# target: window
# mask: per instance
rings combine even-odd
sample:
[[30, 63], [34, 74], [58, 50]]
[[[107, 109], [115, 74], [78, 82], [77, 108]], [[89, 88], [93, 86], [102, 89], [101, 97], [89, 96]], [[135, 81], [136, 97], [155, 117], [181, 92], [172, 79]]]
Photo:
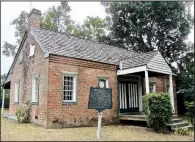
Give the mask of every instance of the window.
[[23, 52], [20, 53], [19, 62], [21, 63], [23, 59]]
[[14, 92], [14, 102], [19, 102], [19, 82], [17, 80], [15, 83], [14, 89], [15, 87]]
[[35, 45], [30, 45], [30, 51], [29, 55], [30, 57], [34, 55], [35, 47]]
[[154, 82], [150, 82], [149, 85], [150, 93], [155, 92], [156, 92], [156, 87]]
[[40, 76], [37, 75], [33, 76], [32, 81], [32, 102], [37, 103], [39, 98], [39, 77]]
[[98, 77], [98, 87], [102, 88], [107, 87], [105, 88], [109, 88], [108, 79], [107, 77]]
[[61, 101], [66, 102], [76, 102], [76, 95], [77, 75], [73, 73], [64, 73], [63, 76], [63, 100]]

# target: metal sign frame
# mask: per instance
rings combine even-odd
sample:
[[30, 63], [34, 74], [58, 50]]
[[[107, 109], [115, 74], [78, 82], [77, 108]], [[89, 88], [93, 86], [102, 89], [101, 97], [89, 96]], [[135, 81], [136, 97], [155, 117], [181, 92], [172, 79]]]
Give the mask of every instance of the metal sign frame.
[[[100, 112], [106, 109], [112, 109], [112, 104], [113, 104], [112, 99], [112, 89], [110, 88], [106, 88], [94, 87], [90, 87], [90, 91], [88, 105], [88, 109], [95, 109], [99, 111]], [[94, 93], [95, 90], [101, 90], [105, 92], [107, 91], [107, 93], [110, 92], [110, 98], [111, 102], [109, 102], [111, 105], [107, 106], [106, 105], [102, 106], [97, 105], [100, 103], [97, 101], [101, 100], [97, 98], [99, 97], [95, 98], [91, 98], [95, 96], [91, 94]], [[93, 104], [91, 103], [94, 102]]]

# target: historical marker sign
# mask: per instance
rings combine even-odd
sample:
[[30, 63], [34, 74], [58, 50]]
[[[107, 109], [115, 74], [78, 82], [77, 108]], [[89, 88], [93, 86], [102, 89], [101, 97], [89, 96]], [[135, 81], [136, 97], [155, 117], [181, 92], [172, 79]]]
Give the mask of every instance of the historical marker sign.
[[91, 87], [90, 89], [89, 100], [88, 105], [88, 109], [96, 109], [100, 111], [106, 109], [112, 109], [112, 89], [108, 88], [95, 88]]
[[[91, 87], [90, 90], [88, 105], [88, 109], [97, 109], [98, 111], [98, 124], [97, 137], [99, 141], [101, 138], [101, 131], [102, 115], [102, 111], [106, 109], [112, 109], [112, 89], [108, 88], [105, 88], [104, 86], [100, 84], [99, 86], [100, 87], [95, 88]], [[101, 88], [100, 88], [101, 86], [103, 87]]]

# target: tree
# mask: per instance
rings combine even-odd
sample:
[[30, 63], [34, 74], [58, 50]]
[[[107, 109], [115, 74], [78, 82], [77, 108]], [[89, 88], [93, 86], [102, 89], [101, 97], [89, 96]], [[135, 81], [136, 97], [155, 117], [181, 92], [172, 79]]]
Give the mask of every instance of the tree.
[[191, 28], [190, 21], [186, 15], [185, 6], [184, 2], [144, 2], [133, 1], [129, 2], [103, 2], [103, 4], [106, 8], [107, 17], [106, 19], [108, 28], [111, 32], [110, 34], [111, 40], [115, 40], [116, 44], [123, 46], [125, 48], [132, 49], [136, 51], [143, 52], [153, 51], [155, 48], [159, 50], [162, 55], [169, 64], [174, 61], [177, 61], [179, 57], [184, 53], [186, 49], [186, 45], [184, 41], [189, 33]]
[[42, 27], [52, 30], [59, 31], [63, 31], [63, 32], [67, 30], [67, 27], [73, 23], [73, 22], [70, 18], [69, 12], [71, 11], [70, 6], [69, 8], [68, 2], [64, 1], [62, 1], [59, 6], [56, 7], [54, 6], [50, 8], [43, 14], [42, 21]]
[[[70, 18], [69, 13], [71, 10], [69, 6], [68, 7], [68, 2], [62, 1], [59, 6], [56, 7], [54, 6], [50, 8], [43, 14], [41, 22], [41, 27], [52, 30], [62, 31], [66, 30], [69, 25], [73, 22]], [[25, 31], [26, 31], [28, 24], [28, 15], [29, 13], [25, 11], [22, 11], [18, 17], [14, 19], [11, 23], [11, 25], [14, 25], [16, 29], [15, 34], [16, 39], [17, 37], [17, 45], [22, 39]], [[6, 42], [5, 42], [2, 47], [3, 51], [3, 55], [7, 56], [8, 57], [14, 57], [17, 51], [16, 45]]]
[[104, 20], [98, 17], [93, 17], [87, 16], [87, 18], [85, 19], [83, 24], [81, 25], [78, 24], [69, 26], [68, 30], [71, 34], [75, 36], [80, 37], [87, 39], [97, 40], [101, 37], [105, 36], [105, 24]]
[[2, 49], [3, 56], [4, 55], [8, 57], [10, 56], [14, 57], [16, 53], [17, 49], [17, 46], [9, 43], [8, 42], [4, 42], [3, 46], [2, 47], [3, 51]]
[[17, 42], [18, 44], [21, 40], [23, 36], [25, 31], [26, 31], [28, 22], [28, 13], [26, 11], [22, 11], [18, 17], [14, 19], [11, 23], [11, 25], [14, 25], [16, 29], [15, 32], [15, 37], [17, 38]]
[[[24, 11], [22, 11], [18, 17], [14, 19], [11, 23], [11, 25], [14, 25], [16, 29], [15, 31], [15, 35], [17, 44], [19, 44], [19, 43], [21, 40], [27, 27], [28, 17], [28, 13]], [[4, 42], [3, 46], [2, 47], [2, 51], [3, 55], [7, 56], [8, 57], [14, 57], [17, 51], [17, 45], [12, 44], [8, 42]]]
[[179, 69], [180, 69], [178, 75], [176, 82], [177, 84], [177, 89], [178, 91], [182, 91], [185, 95], [185, 96], [186, 101], [190, 101], [190, 102], [194, 100], [194, 43], [189, 43], [188, 50], [180, 59], [179, 63], [178, 61]]
[[6, 78], [7, 74], [5, 73], [1, 75], [1, 87]]

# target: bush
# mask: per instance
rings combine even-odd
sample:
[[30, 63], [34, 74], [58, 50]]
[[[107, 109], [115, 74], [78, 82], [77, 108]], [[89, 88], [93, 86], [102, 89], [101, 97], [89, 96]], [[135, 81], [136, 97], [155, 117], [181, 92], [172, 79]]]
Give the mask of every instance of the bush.
[[167, 124], [171, 124], [170, 123], [172, 119], [172, 109], [169, 94], [167, 93], [150, 93], [152, 94], [148, 94], [143, 97], [143, 112], [146, 114], [148, 126], [152, 127], [156, 132], [165, 132], [167, 127]]
[[175, 133], [179, 135], [188, 135], [186, 136], [190, 135], [190, 130], [183, 128], [176, 128], [176, 129]]
[[194, 125], [194, 102], [189, 102], [185, 101], [185, 105], [187, 110], [186, 116], [187, 114], [188, 120], [192, 125]]
[[30, 101], [27, 101], [27, 102], [18, 107], [17, 106], [16, 113], [17, 121], [20, 123], [29, 123], [29, 117], [30, 119], [29, 115], [30, 116], [29, 112], [30, 108]]

